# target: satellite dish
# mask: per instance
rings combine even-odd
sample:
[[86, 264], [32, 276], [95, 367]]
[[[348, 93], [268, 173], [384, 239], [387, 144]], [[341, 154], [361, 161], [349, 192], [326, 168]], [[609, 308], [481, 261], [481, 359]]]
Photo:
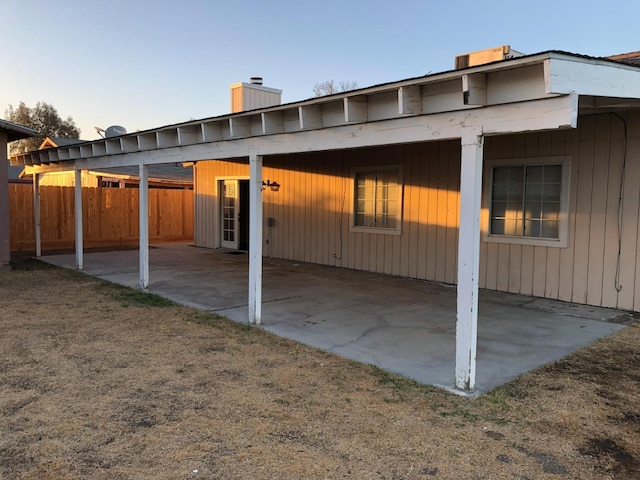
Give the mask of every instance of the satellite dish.
[[128, 132], [126, 130], [124, 127], [117, 125], [112, 125], [105, 130], [105, 137], [107, 138], [119, 136], [124, 135]]

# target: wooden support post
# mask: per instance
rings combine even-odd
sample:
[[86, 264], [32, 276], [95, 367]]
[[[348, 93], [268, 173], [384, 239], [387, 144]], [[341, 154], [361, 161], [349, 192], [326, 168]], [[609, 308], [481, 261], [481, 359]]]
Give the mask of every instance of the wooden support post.
[[250, 220], [249, 257], [249, 288], [248, 301], [249, 323], [261, 324], [262, 290], [262, 219], [263, 215], [262, 196], [262, 156], [251, 152], [249, 160], [250, 164], [249, 199]]
[[483, 162], [483, 139], [482, 132], [476, 128], [463, 133], [461, 149], [460, 214], [459, 224], [457, 294], [456, 355], [455, 378], [455, 387], [465, 391], [471, 391], [475, 388], [478, 308], [478, 287], [480, 244], [480, 223]]
[[37, 173], [33, 173], [33, 195], [34, 217], [35, 250], [36, 257], [41, 257], [41, 245], [40, 210], [40, 188], [39, 181], [40, 175]]
[[139, 166], [139, 263], [139, 270], [140, 280], [139, 284], [141, 289], [147, 289], [149, 285], [149, 212], [148, 189], [148, 166], [141, 163]]
[[75, 195], [74, 199], [75, 219], [75, 238], [76, 260], [76, 265], [77, 269], [82, 270], [83, 268], [83, 213], [82, 190], [82, 170], [75, 170]]
[[0, 271], [9, 270], [11, 269], [10, 263], [11, 259], [10, 236], [10, 221], [9, 217], [10, 213], [10, 204], [8, 181], [7, 151], [8, 135], [3, 128], [0, 132], [0, 224]]

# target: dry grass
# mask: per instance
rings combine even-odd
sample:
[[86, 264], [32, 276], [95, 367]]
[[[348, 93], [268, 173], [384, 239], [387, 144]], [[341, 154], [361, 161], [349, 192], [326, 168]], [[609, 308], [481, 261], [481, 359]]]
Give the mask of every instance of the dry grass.
[[640, 479], [640, 324], [633, 324], [623, 331], [477, 399], [465, 399], [362, 365], [284, 340], [256, 328], [234, 324], [221, 318], [55, 268], [0, 273], [0, 479], [217, 479], [240, 478], [263, 479], [341, 478], [368, 479]]

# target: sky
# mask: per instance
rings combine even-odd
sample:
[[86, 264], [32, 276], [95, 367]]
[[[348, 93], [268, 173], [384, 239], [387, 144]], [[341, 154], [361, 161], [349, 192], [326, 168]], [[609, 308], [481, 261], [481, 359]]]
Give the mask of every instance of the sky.
[[261, 75], [265, 86], [281, 89], [283, 103], [311, 98], [314, 85], [327, 80], [357, 82], [359, 88], [453, 69], [455, 55], [505, 44], [528, 55], [554, 49], [594, 56], [603, 56], [640, 50], [640, 36], [637, 25], [640, 14], [640, 0], [474, 0], [433, 1], [425, 0], [321, 0], [254, 0], [232, 1], [210, 0], [112, 0], [99, 2], [83, 0], [0, 0], [2, 47], [0, 71], [0, 117], [4, 118], [8, 105], [16, 106], [22, 101], [32, 108], [39, 100], [53, 105], [63, 119], [71, 115], [85, 140], [100, 139], [94, 127], [124, 126], [129, 132], [226, 114], [230, 111], [229, 85]]

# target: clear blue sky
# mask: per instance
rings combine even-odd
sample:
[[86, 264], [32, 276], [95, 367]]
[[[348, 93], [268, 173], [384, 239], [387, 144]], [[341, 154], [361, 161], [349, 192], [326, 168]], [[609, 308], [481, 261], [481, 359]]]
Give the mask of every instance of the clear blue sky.
[[527, 54], [558, 49], [597, 57], [640, 50], [640, 0], [524, 0], [461, 0], [455, 1], [383, 0], [267, 0], [220, 1], [216, 0], [62, 0], [55, 2], [40, 0], [1, 0], [2, 47], [0, 85], [0, 118], [8, 106], [24, 101], [30, 107], [40, 100], [54, 105], [62, 117], [72, 116], [82, 131], [81, 139], [98, 139], [94, 126], [122, 125], [132, 131], [229, 113], [229, 85], [257, 76], [264, 76], [265, 86], [283, 89], [283, 103], [310, 98], [314, 84], [326, 80], [355, 81], [362, 87], [452, 69], [456, 54], [507, 44]]

